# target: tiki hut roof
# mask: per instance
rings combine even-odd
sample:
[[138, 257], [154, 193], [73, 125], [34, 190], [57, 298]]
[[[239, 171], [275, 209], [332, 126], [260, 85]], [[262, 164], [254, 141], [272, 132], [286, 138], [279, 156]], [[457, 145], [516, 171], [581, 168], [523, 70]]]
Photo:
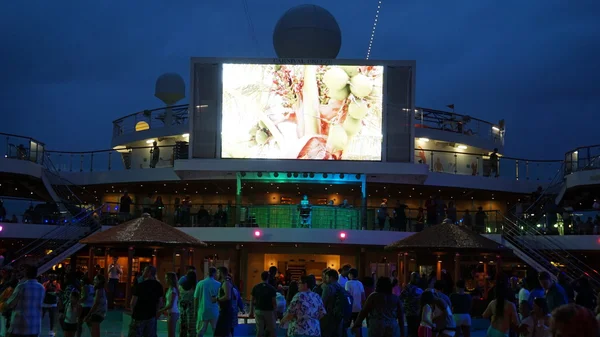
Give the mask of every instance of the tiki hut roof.
[[385, 247], [387, 250], [404, 249], [429, 249], [458, 250], [472, 250], [494, 252], [505, 250], [505, 247], [494, 241], [472, 231], [464, 227], [449, 223], [437, 225], [429, 227], [418, 233], [412, 235], [404, 239], [391, 244]]
[[163, 222], [153, 218], [147, 214], [143, 214], [142, 217], [132, 220], [98, 233], [92, 235], [81, 240], [80, 243], [90, 245], [114, 246], [133, 245], [148, 247], [163, 246], [207, 246], [205, 243]]

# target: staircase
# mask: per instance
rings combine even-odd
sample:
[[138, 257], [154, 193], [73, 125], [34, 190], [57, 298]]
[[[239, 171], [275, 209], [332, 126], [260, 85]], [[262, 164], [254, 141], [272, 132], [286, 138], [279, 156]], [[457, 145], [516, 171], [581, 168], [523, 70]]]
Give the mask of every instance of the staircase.
[[575, 280], [584, 275], [588, 276], [592, 287], [596, 289], [600, 289], [600, 273], [563, 248], [560, 243], [551, 236], [545, 235], [529, 224], [522, 221], [515, 221], [508, 218], [502, 214], [497, 215], [503, 220], [503, 229], [502, 234], [503, 244], [507, 247], [513, 250], [516, 255], [535, 269], [539, 271], [546, 271], [555, 276], [560, 271], [564, 272], [569, 279]]
[[561, 168], [552, 182], [523, 214], [537, 214], [525, 220], [516, 217], [512, 209], [507, 216], [498, 212], [498, 216], [502, 221], [502, 240], [504, 245], [512, 250], [520, 258], [538, 271], [546, 271], [555, 276], [561, 271], [569, 278], [574, 281], [584, 275], [588, 277], [593, 288], [600, 289], [600, 273], [566, 250], [561, 245], [553, 236], [547, 235], [537, 228], [537, 224], [544, 220], [544, 206], [548, 203], [554, 205], [564, 194], [564, 186], [563, 169]]
[[[60, 176], [58, 171], [48, 157], [44, 157], [44, 171], [42, 175], [42, 180], [52, 199], [56, 203], [61, 214], [61, 224], [40, 238], [35, 240], [13, 254], [16, 258], [12, 259], [9, 264], [28, 263], [38, 266], [38, 274], [42, 274], [85, 246], [78, 241], [102, 229], [96, 215], [103, 207], [86, 206], [82, 207], [84, 203], [73, 190], [82, 193], [89, 193]], [[93, 201], [96, 196], [90, 195]]]

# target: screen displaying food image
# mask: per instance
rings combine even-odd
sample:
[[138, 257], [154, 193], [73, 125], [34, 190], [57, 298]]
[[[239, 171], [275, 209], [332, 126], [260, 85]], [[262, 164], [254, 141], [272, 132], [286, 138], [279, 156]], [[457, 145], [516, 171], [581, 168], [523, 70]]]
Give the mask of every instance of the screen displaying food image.
[[221, 158], [329, 160], [364, 161], [380, 161], [382, 149], [382, 106], [383, 66], [355, 66], [236, 64], [223, 64], [222, 135]]

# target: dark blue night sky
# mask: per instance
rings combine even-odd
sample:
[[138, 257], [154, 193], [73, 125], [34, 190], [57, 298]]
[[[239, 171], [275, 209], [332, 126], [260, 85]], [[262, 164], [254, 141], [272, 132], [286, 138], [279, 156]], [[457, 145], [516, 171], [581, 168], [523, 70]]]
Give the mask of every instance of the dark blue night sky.
[[[340, 58], [361, 59], [365, 57], [378, 0], [342, 0], [300, 1], [248, 0], [249, 13], [253, 23], [258, 47], [251, 36], [242, 0], [202, 1], [72, 1], [1, 1], [0, 6], [0, 60], [2, 116], [0, 131], [32, 136], [47, 143], [49, 150], [92, 150], [109, 148], [112, 131], [112, 120], [137, 111], [159, 107], [163, 104], [153, 96], [155, 79], [164, 72], [178, 72], [189, 82], [189, 58], [193, 56], [254, 57], [273, 57], [272, 29], [280, 15], [293, 6], [305, 3], [318, 4], [331, 11], [337, 18], [344, 35]], [[537, 159], [560, 159], [570, 148], [600, 143], [600, 0], [510, 0], [506, 1], [478, 0], [384, 0], [371, 59], [413, 59], [417, 61], [417, 106], [443, 109], [448, 104], [456, 104], [456, 112], [491, 121], [506, 120], [507, 134], [506, 155]]]

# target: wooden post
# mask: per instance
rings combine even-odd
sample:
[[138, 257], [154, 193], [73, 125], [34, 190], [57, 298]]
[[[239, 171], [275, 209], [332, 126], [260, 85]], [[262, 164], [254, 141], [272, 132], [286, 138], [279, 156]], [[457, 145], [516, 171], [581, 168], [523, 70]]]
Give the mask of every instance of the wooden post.
[[193, 266], [194, 264], [194, 250], [193, 248], [189, 248], [188, 253], [188, 265]]
[[241, 253], [241, 247], [240, 245], [236, 245], [235, 250], [235, 268], [230, 267], [230, 273], [232, 274], [233, 282], [240, 290], [241, 283], [240, 282], [242, 278], [241, 275], [242, 275], [241, 266], [242, 262]]
[[399, 253], [397, 254], [396, 265], [396, 271], [397, 275], [396, 277], [399, 283], [399, 286], [403, 286], [402, 285], [400, 281], [402, 278], [403, 270], [401, 258], [401, 254]]
[[133, 267], [134, 247], [129, 247], [128, 250], [128, 259], [127, 266], [128, 264], [127, 273], [127, 277], [125, 281], [125, 290], [126, 296], [125, 301], [126, 299], [125, 308], [129, 308], [130, 303], [131, 299], [131, 281], [133, 274], [133, 270], [132, 272]]
[[488, 298], [489, 284], [488, 268], [488, 264], [487, 257], [484, 257], [484, 262], [483, 260], [484, 268], [484, 298], [486, 299]]
[[461, 274], [461, 257], [459, 253], [456, 253], [455, 256], [454, 263], [455, 261], [454, 278], [454, 282], [456, 282], [461, 279], [462, 279]]
[[186, 267], [186, 265], [188, 250], [184, 248], [185, 249], [181, 249], [180, 256], [180, 277], [186, 273], [187, 272]]
[[409, 280], [409, 276], [408, 271], [409, 273], [408, 267], [409, 269], [408, 262], [408, 253], [403, 253], [403, 284], [408, 284]]
[[157, 267], [157, 249], [153, 249], [152, 260], [152, 267], [153, 265], [156, 269]]
[[173, 249], [172, 252], [172, 266], [171, 271], [176, 271], [177, 261], [177, 257], [178, 251], [177, 249]]
[[497, 255], [496, 258], [496, 280], [502, 273], [502, 259], [500, 255]]
[[95, 254], [95, 250], [93, 246], [91, 246], [89, 247], [88, 266], [88, 276], [91, 281], [95, 276], [95, 266], [94, 262]]
[[108, 270], [110, 255], [110, 250], [109, 248], [105, 248], [105, 257], [104, 264], [103, 269], [104, 267], [104, 273], [105, 277], [108, 277]]

